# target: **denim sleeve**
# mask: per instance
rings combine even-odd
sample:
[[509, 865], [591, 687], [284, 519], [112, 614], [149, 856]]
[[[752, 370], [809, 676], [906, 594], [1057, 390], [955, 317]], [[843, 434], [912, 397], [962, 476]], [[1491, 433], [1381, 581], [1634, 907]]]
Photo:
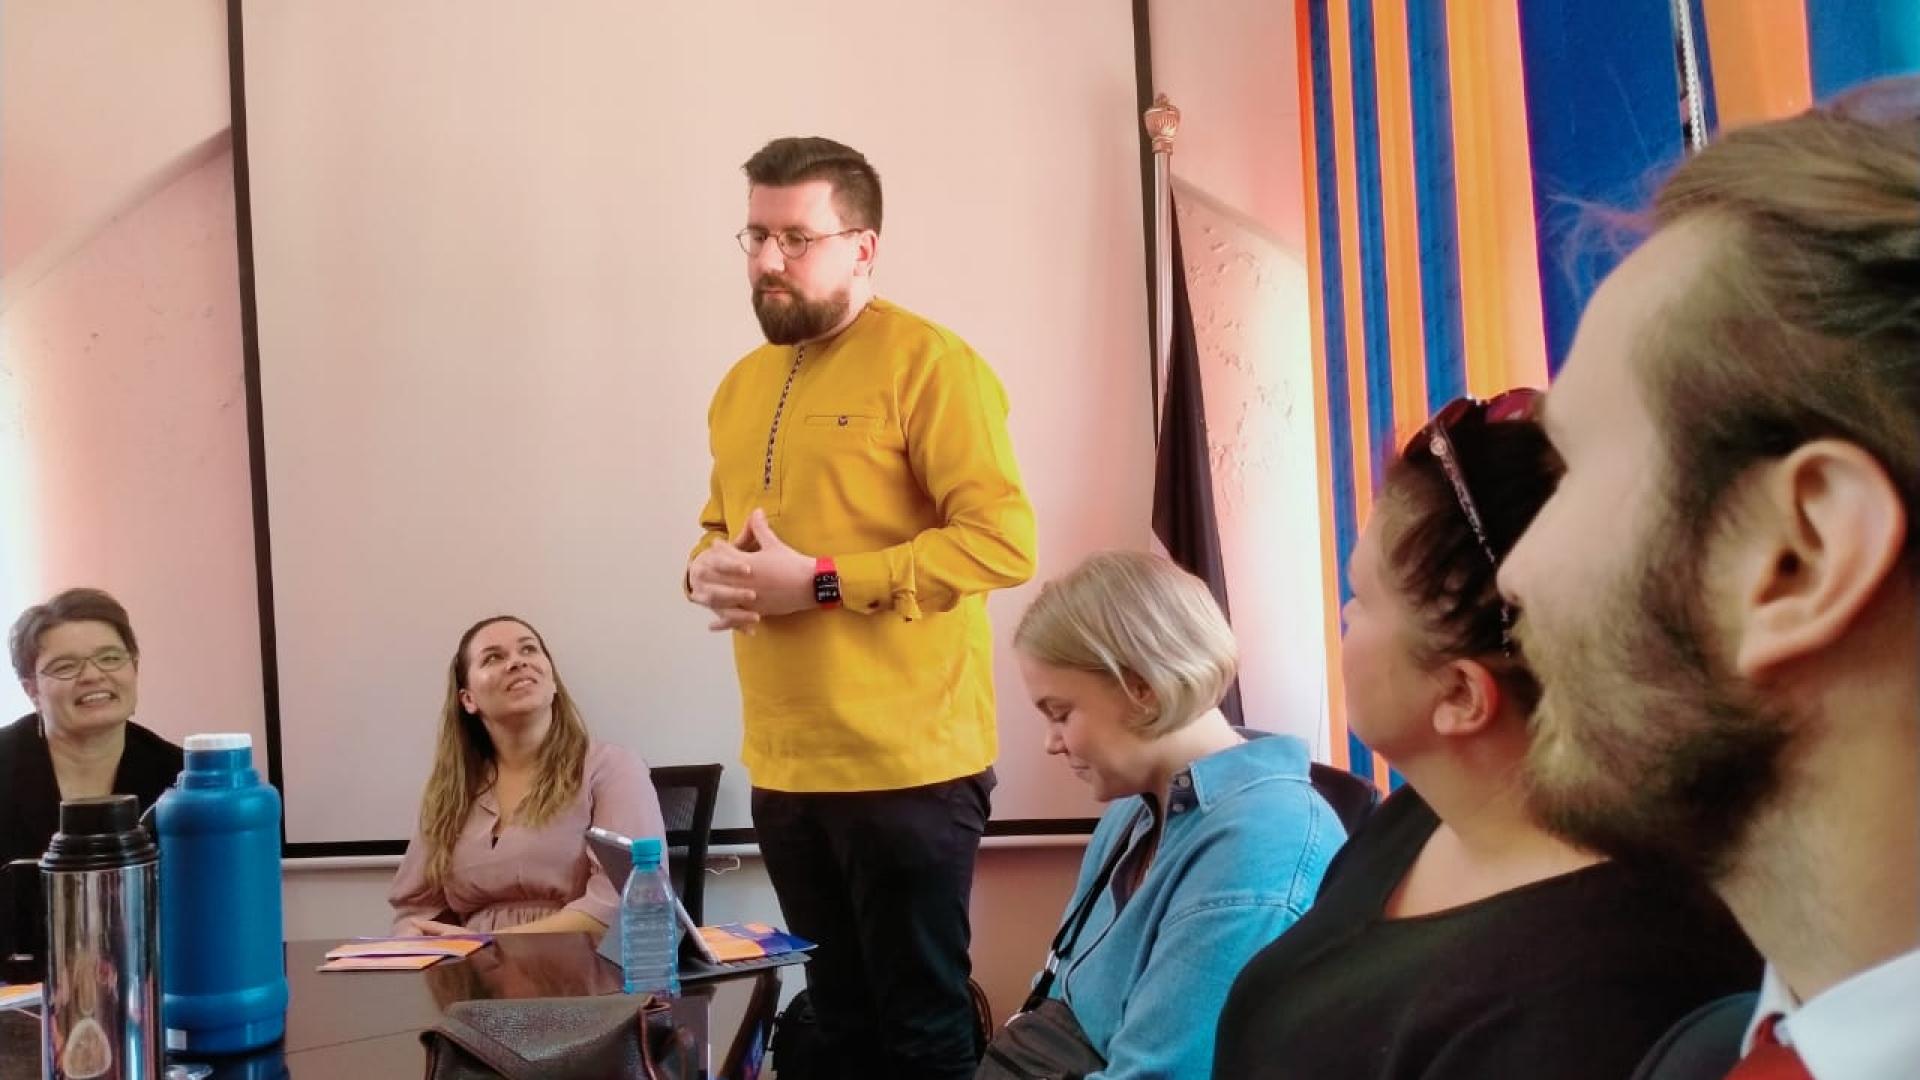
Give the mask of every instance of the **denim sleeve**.
[[1215, 902], [1191, 909], [1163, 924], [1148, 962], [1127, 1001], [1107, 1053], [1108, 1066], [1086, 1080], [1144, 1080], [1148, 1078], [1205, 1078], [1211, 1074], [1217, 1022], [1230, 989], [1241, 968], [1258, 951], [1294, 923], [1302, 912], [1294, 904], [1248, 898]]
[[1313, 903], [1321, 878], [1345, 835], [1328, 806], [1308, 789], [1289, 785], [1243, 803], [1217, 821], [1205, 856], [1186, 868], [1181, 887], [1186, 896], [1169, 908], [1158, 926], [1145, 963], [1129, 990], [1106, 1054], [1108, 1066], [1087, 1080], [1142, 1080], [1149, 1077], [1211, 1077], [1218, 1020], [1234, 980], [1254, 955], [1295, 923]]

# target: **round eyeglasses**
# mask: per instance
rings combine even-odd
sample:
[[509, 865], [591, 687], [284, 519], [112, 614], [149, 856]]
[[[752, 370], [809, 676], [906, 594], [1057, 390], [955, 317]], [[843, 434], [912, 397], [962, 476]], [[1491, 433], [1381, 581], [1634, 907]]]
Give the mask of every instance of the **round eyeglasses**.
[[85, 657], [60, 657], [39, 670], [40, 675], [63, 681], [74, 681], [83, 674], [89, 663], [103, 673], [117, 672], [132, 663], [133, 655], [126, 650], [117, 648], [106, 648]]
[[814, 235], [798, 230], [787, 230], [775, 233], [755, 227], [748, 227], [736, 234], [736, 239], [743, 252], [750, 256], [757, 255], [769, 239], [773, 239], [782, 255], [788, 259], [797, 260], [805, 256], [813, 243], [828, 239], [863, 232], [864, 228], [850, 228], [831, 233]]

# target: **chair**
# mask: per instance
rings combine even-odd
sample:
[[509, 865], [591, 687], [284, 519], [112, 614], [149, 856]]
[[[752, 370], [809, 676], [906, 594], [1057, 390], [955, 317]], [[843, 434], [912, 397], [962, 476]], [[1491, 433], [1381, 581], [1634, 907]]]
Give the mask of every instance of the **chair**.
[[706, 861], [722, 768], [721, 764], [658, 766], [651, 769], [651, 780], [656, 791], [665, 823], [669, 876], [687, 912], [696, 924], [705, 924], [703, 907]]
[[[1344, 770], [1318, 762], [1310, 762], [1310, 783], [1335, 813], [1350, 838], [1379, 803], [1379, 792], [1372, 784]], [[1234, 730], [1247, 739], [1271, 737], [1274, 733], [1251, 727], [1235, 726]]]
[[1335, 812], [1349, 836], [1357, 831], [1379, 802], [1379, 792], [1373, 785], [1348, 771], [1314, 761], [1310, 766], [1310, 783]]
[[1716, 1080], [1727, 1075], [1740, 1060], [1742, 1039], [1757, 1007], [1758, 993], [1745, 992], [1716, 1000], [1698, 1008], [1671, 1028], [1642, 1060], [1633, 1076], [1634, 1080]]

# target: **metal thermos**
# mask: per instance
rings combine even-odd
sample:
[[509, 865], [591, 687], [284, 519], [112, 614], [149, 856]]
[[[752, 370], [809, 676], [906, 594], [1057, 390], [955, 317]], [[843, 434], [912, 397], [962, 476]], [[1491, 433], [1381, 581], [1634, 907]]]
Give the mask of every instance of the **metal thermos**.
[[158, 997], [157, 848], [140, 821], [137, 800], [129, 795], [67, 800], [61, 804], [59, 829], [40, 863], [45, 891], [47, 926], [43, 1020], [43, 1077], [51, 1080], [157, 1080], [164, 1068]]

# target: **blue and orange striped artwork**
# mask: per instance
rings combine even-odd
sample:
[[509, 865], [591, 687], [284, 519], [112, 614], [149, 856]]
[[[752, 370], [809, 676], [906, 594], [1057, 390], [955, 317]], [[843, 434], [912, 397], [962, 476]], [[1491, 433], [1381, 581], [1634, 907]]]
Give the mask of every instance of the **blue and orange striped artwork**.
[[1386, 763], [1347, 730], [1339, 664], [1340, 610], [1350, 596], [1345, 563], [1366, 521], [1382, 468], [1434, 410], [1462, 393], [1486, 397], [1516, 385], [1543, 386], [1567, 356], [1582, 309], [1598, 282], [1624, 253], [1605, 230], [1591, 228], [1593, 208], [1636, 208], [1688, 150], [1679, 12], [1685, 16], [1707, 131], [1789, 114], [1851, 85], [1888, 74], [1920, 70], [1920, 0], [1460, 0], [1299, 0], [1296, 18], [1319, 469], [1332, 760], [1386, 789], [1397, 783]]

